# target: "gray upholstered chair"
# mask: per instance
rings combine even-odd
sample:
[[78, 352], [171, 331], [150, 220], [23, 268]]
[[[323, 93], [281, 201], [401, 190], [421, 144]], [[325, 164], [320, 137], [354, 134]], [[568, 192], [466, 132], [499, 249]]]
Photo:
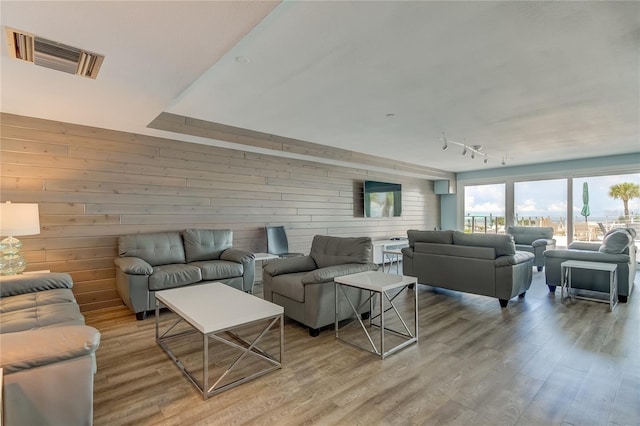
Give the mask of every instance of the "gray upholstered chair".
[[[555, 292], [556, 286], [561, 286], [561, 263], [567, 260], [572, 260], [611, 263], [617, 264], [618, 294], [618, 300], [625, 304], [633, 288], [636, 271], [636, 248], [634, 244], [635, 230], [628, 228], [619, 228], [608, 231], [602, 243], [572, 242], [567, 250], [546, 250], [545, 255], [545, 278], [550, 291]], [[580, 269], [573, 269], [571, 283], [573, 288], [592, 291], [609, 292], [609, 272]]]
[[[263, 266], [263, 285], [264, 299], [284, 307], [285, 315], [309, 327], [310, 336], [318, 336], [320, 328], [335, 323], [335, 288], [333, 279], [336, 277], [371, 270], [377, 270], [377, 266], [372, 261], [372, 242], [370, 237], [360, 237], [346, 238], [315, 235], [309, 255], [272, 260]], [[350, 299], [356, 307], [368, 299], [368, 292], [362, 290], [346, 287]], [[342, 302], [340, 308], [339, 319], [345, 319], [351, 317], [352, 312], [347, 302]], [[369, 304], [367, 303], [358, 311], [362, 314], [369, 312]]]
[[516, 250], [529, 252], [535, 254], [534, 265], [541, 272], [545, 264], [544, 251], [556, 248], [556, 241], [553, 237], [554, 231], [553, 227], [536, 227], [514, 226], [509, 226], [507, 230], [507, 234], [512, 235], [516, 246]]

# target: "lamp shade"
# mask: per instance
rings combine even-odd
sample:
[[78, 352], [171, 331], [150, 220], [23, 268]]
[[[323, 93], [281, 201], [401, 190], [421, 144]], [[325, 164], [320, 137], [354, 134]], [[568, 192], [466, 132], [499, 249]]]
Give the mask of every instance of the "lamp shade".
[[39, 213], [38, 204], [32, 203], [15, 203], [8, 202], [4, 203], [0, 203], [0, 236], [15, 236], [34, 235], [40, 233]]

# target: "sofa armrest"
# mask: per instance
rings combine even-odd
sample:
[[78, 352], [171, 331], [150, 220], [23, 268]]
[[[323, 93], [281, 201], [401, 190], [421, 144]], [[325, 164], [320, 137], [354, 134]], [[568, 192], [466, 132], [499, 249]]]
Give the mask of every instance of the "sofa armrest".
[[272, 260], [264, 264], [263, 269], [264, 272], [272, 276], [276, 276], [290, 273], [305, 272], [311, 271], [317, 268], [315, 261], [310, 256], [306, 255], [307, 256], [299, 256], [281, 259]]
[[231, 248], [226, 250], [221, 254], [220, 258], [221, 260], [230, 261], [238, 263], [245, 264], [250, 262], [255, 259], [255, 255], [253, 253], [238, 249]]
[[405, 247], [401, 249], [402, 254], [410, 258], [413, 258], [414, 252], [413, 248], [409, 247]]
[[100, 333], [94, 327], [77, 325], [79, 326], [57, 326], [34, 329], [20, 332], [0, 334], [0, 346], [3, 350], [0, 354], [0, 365], [3, 369], [4, 374], [8, 374], [84, 356], [96, 352], [100, 342]]
[[313, 270], [301, 277], [302, 284], [313, 284], [331, 282], [337, 277], [372, 270], [376, 270], [378, 269], [377, 265], [370, 263], [360, 264], [362, 263], [352, 263], [348, 264], [345, 264], [330, 266]]
[[497, 257], [494, 261], [494, 265], [497, 267], [502, 267], [511, 265], [515, 265], [527, 262], [528, 261], [533, 261], [535, 257], [533, 253], [522, 251], [517, 251], [516, 254], [512, 255], [501, 256]]
[[594, 251], [598, 251], [601, 245], [600, 243], [580, 242], [573, 242], [569, 245], [568, 249], [585, 250]]
[[135, 257], [119, 257], [114, 259], [114, 262], [124, 273], [134, 275], [151, 275], [153, 272], [153, 267], [148, 263], [142, 259]]
[[555, 246], [556, 244], [556, 240], [554, 239], [550, 239], [542, 238], [536, 240], [532, 242], [532, 247], [536, 247]]
[[65, 273], [38, 273], [36, 274], [22, 274], [0, 277], [0, 296], [5, 297], [54, 289], [71, 289], [73, 286], [73, 281], [70, 275]]

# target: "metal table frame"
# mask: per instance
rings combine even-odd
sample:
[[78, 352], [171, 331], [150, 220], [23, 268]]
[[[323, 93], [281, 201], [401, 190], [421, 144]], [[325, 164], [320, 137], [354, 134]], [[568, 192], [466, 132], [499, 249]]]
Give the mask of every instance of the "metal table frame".
[[[284, 344], [284, 314], [269, 316], [258, 320], [241, 323], [209, 333], [201, 333], [196, 326], [168, 306], [160, 302], [156, 296], [155, 320], [156, 340], [170, 358], [202, 394], [204, 399], [229, 389], [282, 367]], [[203, 338], [203, 372], [202, 383], [197, 379], [193, 373], [189, 371], [168, 346], [167, 342], [173, 338], [199, 332]], [[242, 352], [210, 386], [209, 373], [209, 338], [218, 341]], [[255, 356], [269, 363], [265, 368], [247, 376], [226, 384], [220, 385], [222, 381], [240, 362], [247, 355]], [[260, 349], [257, 344], [272, 328], [279, 321], [279, 354], [278, 358]], [[232, 331], [240, 327], [262, 323], [267, 323], [263, 330], [251, 341], [246, 340]], [[165, 307], [179, 317], [165, 330], [160, 332], [159, 317], [161, 307]], [[191, 329], [171, 334], [172, 330], [183, 321], [191, 326]], [[228, 339], [221, 336], [226, 335]]]
[[[418, 342], [418, 320], [417, 279], [413, 277], [392, 275], [381, 272], [364, 272], [363, 274], [382, 274], [387, 277], [396, 277], [398, 282], [388, 285], [364, 285], [351, 282], [347, 282], [343, 280], [360, 274], [352, 274], [352, 276], [338, 277], [334, 280], [335, 290], [335, 328], [336, 338], [347, 343], [362, 349], [368, 350], [378, 355], [383, 359], [413, 343]], [[372, 348], [368, 349], [340, 337], [339, 318], [339, 287], [347, 301], [367, 338]], [[410, 330], [402, 316], [393, 302], [405, 290], [414, 290], [414, 331]], [[345, 286], [361, 289], [369, 291], [369, 296], [362, 304], [357, 307], [352, 303], [344, 289]], [[369, 303], [370, 311], [368, 322], [369, 327], [376, 327], [380, 330], [379, 343], [379, 349], [377, 346], [358, 312], [366, 303]], [[395, 313], [403, 326], [405, 331], [399, 331], [388, 328], [385, 324], [385, 314], [392, 309]], [[385, 351], [385, 341], [384, 337], [385, 331], [405, 339], [405, 341]], [[380, 308], [380, 312], [374, 315], [375, 301], [377, 295]], [[401, 289], [392, 298], [387, 291]], [[374, 323], [375, 319], [379, 319], [379, 324]], [[385, 308], [385, 299], [389, 304]]]

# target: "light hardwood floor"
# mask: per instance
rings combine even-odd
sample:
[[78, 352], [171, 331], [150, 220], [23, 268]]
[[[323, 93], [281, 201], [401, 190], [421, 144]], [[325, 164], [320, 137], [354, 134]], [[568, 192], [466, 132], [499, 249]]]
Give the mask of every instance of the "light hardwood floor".
[[97, 354], [98, 370], [95, 380], [94, 415], [95, 425], [202, 425], [253, 424], [276, 425], [318, 424], [483, 425], [640, 425], [640, 297], [636, 294], [610, 314], [607, 305], [583, 300], [561, 304], [559, 292], [552, 296], [544, 284], [544, 272], [534, 272], [534, 283], [524, 299], [512, 299], [507, 309], [500, 309], [497, 299], [433, 289], [427, 286], [419, 285], [420, 342], [382, 360], [369, 353], [336, 340], [331, 329], [323, 330], [318, 338], [309, 337], [306, 329], [291, 321], [285, 321], [285, 355], [283, 368], [213, 397], [206, 402], [154, 341], [155, 325], [153, 317], [139, 322], [125, 307], [86, 312], [87, 323], [101, 330], [102, 340]]

